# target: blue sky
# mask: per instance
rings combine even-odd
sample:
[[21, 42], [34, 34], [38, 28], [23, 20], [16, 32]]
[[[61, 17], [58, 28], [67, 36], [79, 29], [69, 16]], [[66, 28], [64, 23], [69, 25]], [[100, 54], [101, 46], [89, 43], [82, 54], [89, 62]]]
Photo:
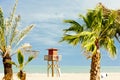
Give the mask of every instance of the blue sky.
[[[90, 64], [90, 60], [87, 60], [83, 54], [82, 54], [83, 52], [81, 48], [79, 43], [78, 46], [74, 47], [64, 42], [63, 43], [59, 43], [60, 38], [61, 39], [63, 32], [62, 30], [70, 26], [64, 23], [63, 22], [64, 19], [71, 19], [78, 20], [78, 15], [81, 14], [85, 14], [87, 10], [87, 9], [91, 9], [95, 8], [96, 4], [98, 4], [98, 2], [102, 2], [106, 7], [113, 9], [120, 9], [120, 4], [119, 6], [120, 1], [118, 0], [19, 0], [19, 3], [18, 3], [16, 15], [20, 14], [22, 18], [21, 21], [21, 28], [23, 28], [28, 25], [31, 24], [35, 24], [36, 26], [24, 40], [22, 43], [30, 43], [33, 47], [33, 49], [41, 51], [40, 52], [39, 56], [30, 64], [39, 65], [46, 65], [46, 63], [44, 60], [44, 55], [48, 54], [46, 49], [51, 48], [57, 48], [60, 50], [57, 52], [63, 56], [61, 61], [60, 64], [63, 65], [72, 65], [85, 66], [89, 66]], [[103, 50], [101, 52], [102, 54], [101, 65], [106, 66], [120, 66], [120, 53], [119, 49], [120, 47], [120, 43], [116, 42], [117, 49], [118, 53], [117, 55], [118, 57], [114, 59], [109, 58], [109, 57], [108, 53]], [[4, 12], [4, 16], [7, 17], [9, 16], [10, 11], [11, 11], [14, 4], [15, 0], [0, 0], [0, 5], [2, 8]]]

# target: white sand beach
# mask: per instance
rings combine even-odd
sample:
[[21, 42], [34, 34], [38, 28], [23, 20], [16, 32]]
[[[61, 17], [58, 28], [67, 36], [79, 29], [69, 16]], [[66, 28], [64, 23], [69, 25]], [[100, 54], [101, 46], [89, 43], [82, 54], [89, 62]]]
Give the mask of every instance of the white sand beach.
[[[27, 76], [27, 80], [89, 80], [89, 73], [65, 73], [61, 74], [61, 77], [47, 77], [47, 74], [35, 73], [28, 73]], [[120, 80], [120, 73], [106, 73], [109, 75], [106, 77], [100, 79], [102, 80]], [[14, 80], [18, 80], [18, 77], [17, 79], [16, 74], [14, 74]], [[0, 80], [2, 80], [3, 74], [0, 74]]]

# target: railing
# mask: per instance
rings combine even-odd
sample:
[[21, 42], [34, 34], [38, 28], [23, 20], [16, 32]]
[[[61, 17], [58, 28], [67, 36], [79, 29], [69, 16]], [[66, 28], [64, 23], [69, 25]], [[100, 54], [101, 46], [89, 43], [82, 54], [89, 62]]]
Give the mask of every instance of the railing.
[[44, 58], [44, 60], [53, 61], [60, 61], [62, 57], [62, 55], [45, 55]]

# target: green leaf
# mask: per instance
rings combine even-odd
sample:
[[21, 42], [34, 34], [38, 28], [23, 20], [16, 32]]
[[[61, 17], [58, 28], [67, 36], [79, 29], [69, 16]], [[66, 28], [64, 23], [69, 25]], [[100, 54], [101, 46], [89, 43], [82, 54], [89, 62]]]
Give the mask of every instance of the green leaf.
[[90, 41], [87, 41], [83, 43], [82, 46], [84, 49], [85, 47], [85, 50], [90, 52], [94, 54], [95, 53], [97, 48], [96, 49], [95, 42], [94, 41], [88, 42]]
[[19, 49], [18, 51], [18, 56], [17, 54], [18, 62], [21, 66], [24, 62], [24, 57], [21, 51]]
[[29, 62], [34, 59], [34, 56], [29, 56], [27, 63], [28, 62]]
[[17, 68], [17, 64], [15, 63], [16, 62], [10, 61], [5, 62], [16, 66]]
[[111, 57], [115, 57], [116, 55], [116, 48], [114, 44], [114, 41], [112, 39], [108, 39], [108, 41], [107, 48], [109, 52]]
[[70, 23], [72, 25], [67, 29], [62, 30], [66, 32], [64, 33], [72, 31], [76, 33], [79, 33], [83, 31], [83, 27], [77, 22], [73, 20], [64, 20], [65, 23]]
[[78, 34], [80, 36], [88, 36], [88, 37], [93, 35], [95, 32], [84, 31]]
[[61, 38], [63, 39], [59, 42], [67, 41], [69, 44], [76, 45], [80, 42], [80, 39], [78, 35], [63, 35], [65, 36]]
[[112, 11], [111, 14], [110, 13], [108, 20], [109, 18], [109, 24], [113, 24], [113, 23], [115, 20], [117, 16], [117, 12], [116, 11]]
[[27, 62], [24, 64], [26, 65], [35, 58], [33, 57], [35, 56], [29, 56]]

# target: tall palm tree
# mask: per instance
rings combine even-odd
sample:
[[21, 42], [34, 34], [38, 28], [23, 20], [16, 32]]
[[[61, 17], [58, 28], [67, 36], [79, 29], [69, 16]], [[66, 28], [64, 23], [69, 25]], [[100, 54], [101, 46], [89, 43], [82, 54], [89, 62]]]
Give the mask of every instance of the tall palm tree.
[[116, 31], [116, 27], [115, 20], [117, 17], [117, 12], [115, 11], [111, 11], [110, 14], [106, 15], [109, 17], [105, 17], [105, 15], [103, 13], [103, 7], [101, 5], [97, 5], [97, 7], [93, 10], [88, 10], [87, 14], [84, 16], [81, 15], [80, 17], [83, 21], [83, 23], [81, 24], [74, 20], [65, 20], [65, 23], [70, 23], [71, 25], [68, 29], [64, 29], [64, 33], [65, 32], [63, 36], [61, 41], [65, 41], [69, 43], [70, 44], [74, 45], [74, 46], [80, 43], [86, 54], [88, 54], [87, 57], [87, 58], [91, 58], [92, 59], [91, 64], [90, 76], [90, 80], [100, 80], [100, 61], [101, 57], [100, 48], [104, 48], [108, 51], [109, 51], [111, 57], [114, 57], [116, 54], [116, 48], [114, 44], [114, 40], [113, 38], [115, 37]]
[[16, 2], [13, 9], [12, 13], [11, 13], [9, 18], [7, 19], [4, 18], [3, 15], [2, 9], [0, 7], [0, 52], [3, 59], [4, 73], [4, 80], [11, 80], [12, 78], [13, 73], [12, 68], [12, 64], [9, 64], [8, 61], [11, 61], [11, 55], [14, 54], [14, 50], [18, 48], [20, 42], [25, 36], [34, 26], [35, 25], [31, 25], [22, 30], [18, 30], [18, 28], [17, 28], [19, 25], [20, 20], [20, 16], [19, 15], [17, 16], [14, 15], [16, 10], [16, 5], [17, 7], [18, 0], [16, 0]]

